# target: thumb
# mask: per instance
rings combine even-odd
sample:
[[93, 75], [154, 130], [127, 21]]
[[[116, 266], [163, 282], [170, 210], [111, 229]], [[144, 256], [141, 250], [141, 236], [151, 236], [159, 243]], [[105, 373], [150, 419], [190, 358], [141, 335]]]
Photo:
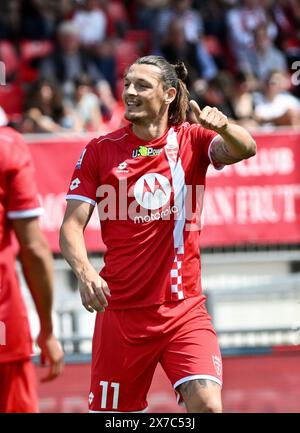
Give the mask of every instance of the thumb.
[[196, 116], [198, 118], [201, 114], [201, 110], [198, 104], [195, 100], [190, 100], [190, 102], [189, 103], [192, 110]]

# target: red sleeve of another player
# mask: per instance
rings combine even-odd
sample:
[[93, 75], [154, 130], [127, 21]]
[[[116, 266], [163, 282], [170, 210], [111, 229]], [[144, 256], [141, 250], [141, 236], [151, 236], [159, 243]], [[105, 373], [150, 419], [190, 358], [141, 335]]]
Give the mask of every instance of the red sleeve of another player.
[[96, 193], [97, 189], [100, 184], [99, 167], [96, 148], [95, 149], [96, 140], [92, 140], [85, 148], [82, 152], [76, 164], [71, 180], [70, 185], [66, 199], [73, 199], [83, 201], [95, 205], [96, 203]]
[[42, 214], [42, 209], [40, 206], [35, 178], [34, 166], [30, 152], [26, 143], [23, 143], [21, 135], [19, 138], [16, 133], [14, 137], [15, 143], [8, 165], [8, 197], [7, 216], [12, 219], [38, 216]]
[[215, 162], [211, 159], [210, 150], [211, 145], [213, 141], [218, 135], [216, 132], [205, 128], [198, 124], [192, 124], [191, 127], [191, 135], [192, 139], [195, 143], [199, 150], [199, 155], [200, 163], [205, 169], [211, 163], [217, 170], [222, 169], [224, 166]]

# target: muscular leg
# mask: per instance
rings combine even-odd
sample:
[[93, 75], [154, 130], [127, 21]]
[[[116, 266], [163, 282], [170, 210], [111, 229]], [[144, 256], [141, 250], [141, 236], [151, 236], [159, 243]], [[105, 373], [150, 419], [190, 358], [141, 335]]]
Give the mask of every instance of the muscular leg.
[[188, 413], [222, 413], [221, 386], [217, 383], [211, 380], [205, 379], [195, 379], [183, 383], [178, 387], [178, 391], [179, 391], [184, 401]]

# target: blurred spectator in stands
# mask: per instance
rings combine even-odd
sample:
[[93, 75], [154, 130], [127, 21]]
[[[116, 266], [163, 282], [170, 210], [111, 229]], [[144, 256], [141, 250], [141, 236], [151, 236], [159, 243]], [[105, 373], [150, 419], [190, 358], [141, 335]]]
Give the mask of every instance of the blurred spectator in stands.
[[20, 36], [20, 0], [12, 0], [8, 2], [0, 2], [3, 15], [5, 24], [6, 33], [9, 39], [13, 40], [17, 40]]
[[64, 21], [58, 26], [57, 35], [57, 45], [53, 53], [43, 60], [40, 69], [40, 76], [50, 78], [60, 84], [64, 97], [72, 98], [74, 93], [74, 80], [82, 74], [87, 73], [90, 77], [94, 85], [101, 85], [101, 81], [105, 79], [93, 62], [89, 54], [80, 48], [80, 42], [78, 34], [78, 30], [74, 23], [70, 21]]
[[107, 36], [110, 37], [124, 38], [126, 34], [130, 27], [128, 14], [125, 6], [121, 0], [114, 0], [110, 1], [106, 0], [99, 0], [99, 3], [103, 11], [106, 15], [107, 23]]
[[69, 16], [74, 7], [74, 0], [11, 0], [0, 2], [0, 22], [4, 21], [4, 29], [0, 28], [0, 34], [5, 33], [7, 39], [19, 41], [23, 39], [38, 40], [51, 38], [54, 36], [56, 24]]
[[20, 0], [20, 29], [22, 38], [26, 39], [35, 40], [49, 39], [54, 35], [55, 29], [55, 24], [51, 6], [48, 1], [42, 0]]
[[[252, 128], [260, 125], [253, 119], [255, 102], [261, 100], [261, 96], [258, 91], [259, 87], [259, 82], [254, 76], [248, 73], [240, 72], [233, 77], [231, 73], [227, 71], [220, 71], [218, 75], [208, 82], [198, 80], [191, 93], [191, 99], [195, 99], [202, 108], [207, 105], [216, 107], [220, 110], [236, 123], [247, 128]], [[192, 111], [188, 117], [191, 122], [195, 121]]]
[[234, 78], [234, 89], [232, 93], [231, 98], [233, 109], [235, 114], [236, 122], [242, 126], [247, 128], [256, 127], [260, 125], [254, 120], [254, 108], [256, 101], [260, 100], [260, 95], [258, 91], [260, 84], [253, 74], [239, 71]]
[[191, 8], [192, 0], [170, 0], [170, 4], [169, 7], [164, 8], [160, 11], [154, 24], [153, 30], [155, 35], [155, 47], [157, 47], [161, 41], [163, 41], [166, 36], [168, 36], [168, 30], [170, 22], [177, 17], [183, 21], [185, 37], [190, 42], [198, 42], [203, 32], [203, 21], [201, 16], [197, 10]]
[[226, 15], [229, 8], [225, 0], [194, 0], [193, 5], [200, 12], [203, 22], [203, 35], [201, 39], [208, 52], [213, 56], [213, 57], [219, 70], [230, 69], [230, 63], [232, 63], [232, 55], [228, 59], [228, 45], [227, 38], [228, 30], [226, 24]]
[[219, 41], [224, 43], [227, 36], [227, 32], [226, 21], [225, 17], [228, 9], [228, 7], [223, 0], [213, 0], [205, 1], [201, 0], [197, 0], [193, 3], [195, 8], [197, 8], [201, 15], [203, 21], [204, 35], [212, 35], [218, 38]]
[[97, 68], [109, 84], [114, 94], [116, 90], [117, 74], [117, 70], [116, 57], [114, 51], [114, 42], [110, 39], [108, 39], [99, 44], [96, 46], [93, 52], [93, 59]]
[[25, 112], [23, 122], [21, 127], [22, 132], [33, 133], [37, 132], [42, 133], [68, 132], [71, 131], [78, 132], [83, 130], [83, 123], [79, 117], [72, 111], [64, 106], [62, 96], [58, 87], [50, 81], [46, 79], [43, 79], [34, 83], [25, 100]]
[[[205, 81], [199, 82], [197, 84], [192, 91], [191, 97], [196, 100], [200, 107], [210, 106], [215, 107], [219, 110], [223, 112], [228, 118], [235, 119], [235, 115], [233, 107], [231, 101], [233, 90], [233, 84], [231, 76], [226, 72], [220, 72], [217, 76], [206, 82]], [[191, 116], [194, 115], [190, 112]]]
[[189, 41], [186, 37], [183, 20], [179, 18], [173, 18], [169, 23], [166, 29], [166, 35], [159, 49], [159, 53], [167, 59], [171, 64], [175, 64], [178, 60], [182, 60], [185, 64], [189, 72], [189, 80], [187, 84], [189, 88], [192, 82], [199, 78], [210, 79], [214, 77], [217, 73], [217, 68], [213, 59], [202, 45], [200, 42]]
[[5, 16], [1, 14], [0, 17], [0, 40], [7, 40], [10, 36], [10, 29], [9, 24], [7, 21]]
[[56, 9], [56, 16], [58, 21], [68, 20], [69, 19], [73, 16], [74, 10], [74, 0], [61, 0], [58, 2], [54, 0], [53, 1], [53, 5], [55, 5]]
[[94, 46], [104, 40], [106, 36], [107, 26], [107, 19], [105, 13], [101, 9], [99, 0], [83, 0], [79, 3], [82, 5], [74, 14], [72, 20], [77, 28], [80, 42], [84, 46], [89, 47]]
[[131, 18], [131, 25], [135, 28], [142, 30], [153, 31], [157, 25], [157, 15], [161, 9], [169, 5], [170, 0], [132, 0], [127, 2], [128, 4], [129, 13]]
[[275, 47], [272, 40], [268, 34], [267, 27], [265, 24], [260, 24], [254, 31], [254, 46], [247, 51], [247, 55], [242, 69], [256, 76], [260, 80], [265, 81], [267, 77], [272, 70], [279, 70], [285, 73], [287, 72], [287, 62], [283, 53]]
[[236, 69], [241, 71], [248, 55], [248, 51], [252, 49], [254, 45], [254, 30], [263, 23], [267, 26], [267, 32], [272, 41], [274, 40], [277, 34], [277, 28], [275, 24], [268, 19], [268, 15], [263, 7], [260, 5], [259, 0], [242, 0], [242, 4], [229, 10], [227, 14], [227, 23], [229, 35], [230, 46], [236, 62]]
[[289, 65], [295, 60], [300, 59], [300, 4], [299, 0], [278, 0], [274, 1], [266, 0], [262, 1], [269, 3], [269, 12], [277, 26], [278, 32], [277, 42], [281, 50], [283, 50], [287, 57]]
[[279, 71], [272, 71], [266, 81], [266, 85], [264, 93], [261, 97], [261, 101], [256, 104], [254, 115], [255, 120], [261, 125], [267, 124], [277, 126], [300, 126], [300, 101], [288, 91], [290, 83], [286, 75]]
[[103, 81], [100, 87], [97, 88], [97, 93], [99, 97], [100, 103], [100, 107], [104, 125], [107, 130], [111, 130], [125, 126], [125, 125], [129, 123], [125, 120], [124, 115], [125, 110], [123, 101], [119, 100], [116, 100], [114, 96], [108, 83]]
[[93, 90], [91, 81], [88, 75], [83, 75], [76, 79], [75, 80], [75, 93], [73, 101], [66, 100], [66, 106], [80, 118], [82, 122], [82, 129], [86, 131], [97, 131], [103, 122], [102, 115], [100, 109], [100, 101], [98, 97]]

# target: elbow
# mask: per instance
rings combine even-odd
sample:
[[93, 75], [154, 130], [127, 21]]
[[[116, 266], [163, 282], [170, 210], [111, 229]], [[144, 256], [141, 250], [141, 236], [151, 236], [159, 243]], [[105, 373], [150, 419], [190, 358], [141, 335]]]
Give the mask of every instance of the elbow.
[[23, 259], [28, 259], [29, 261], [34, 260], [48, 260], [51, 255], [50, 249], [48, 244], [44, 236], [41, 236], [37, 239], [33, 239], [26, 243], [27, 244], [22, 244], [20, 247], [20, 257]]
[[59, 232], [59, 244], [60, 250], [63, 256], [64, 256], [64, 252], [65, 236], [65, 228], [63, 223], [62, 225]]
[[74, 247], [78, 238], [78, 232], [74, 226], [74, 225], [69, 222], [65, 221], [66, 222], [63, 222], [60, 228], [59, 235], [59, 244], [60, 252], [65, 259], [67, 255], [69, 250]]

